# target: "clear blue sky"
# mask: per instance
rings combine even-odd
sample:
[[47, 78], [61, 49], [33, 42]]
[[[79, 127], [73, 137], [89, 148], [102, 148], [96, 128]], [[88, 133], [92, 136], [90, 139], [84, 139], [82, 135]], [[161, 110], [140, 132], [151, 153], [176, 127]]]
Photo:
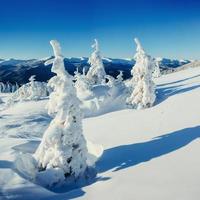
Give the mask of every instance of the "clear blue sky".
[[64, 55], [68, 57], [75, 56], [87, 56], [92, 52], [90, 47], [94, 37], [98, 39], [101, 47], [102, 55], [110, 57], [120, 58], [133, 57], [135, 50], [135, 46], [133, 40], [134, 37], [138, 37], [149, 54], [158, 57], [200, 59], [200, 0], [0, 0], [1, 9], [0, 14], [0, 58], [40, 58], [52, 55], [51, 48], [49, 44], [49, 39], [56, 39], [60, 41], [62, 45]]

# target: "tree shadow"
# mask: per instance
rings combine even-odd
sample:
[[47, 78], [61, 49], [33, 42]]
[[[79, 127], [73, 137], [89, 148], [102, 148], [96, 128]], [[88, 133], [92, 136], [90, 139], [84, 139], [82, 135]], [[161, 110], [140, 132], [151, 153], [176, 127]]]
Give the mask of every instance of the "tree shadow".
[[174, 95], [187, 92], [195, 89], [200, 88], [200, 84], [197, 85], [196, 85], [188, 87], [182, 88], [182, 87], [186, 85], [183, 85], [173, 86], [161, 88], [156, 89], [157, 96], [156, 100], [155, 105], [157, 105], [161, 103], [168, 98]]
[[33, 154], [36, 150], [38, 146], [40, 143], [40, 141], [38, 140], [30, 140], [32, 141], [28, 141], [27, 143], [17, 145], [11, 148], [14, 150], [18, 152], [24, 153], [28, 153]]
[[[33, 185], [27, 185], [26, 187], [20, 188], [15, 188], [15, 187], [7, 189], [5, 195], [3, 191], [2, 193], [2, 197], [3, 199], [1, 199], [1, 196], [0, 197], [1, 200], [13, 199], [16, 200], [30, 200], [34, 199], [47, 200], [61, 200], [59, 199], [68, 200], [75, 199], [80, 197], [84, 195], [85, 193], [81, 188], [71, 191], [67, 193], [59, 194], [55, 193], [53, 194], [45, 190], [47, 189], [43, 188], [40, 188], [36, 187]], [[1, 195], [1, 192], [0, 194]]]
[[183, 82], [194, 78], [200, 77], [200, 74], [197, 75], [183, 79], [176, 81], [171, 82], [162, 84], [158, 84], [157, 86], [159, 87], [169, 85]]
[[13, 163], [10, 161], [4, 160], [0, 160], [0, 169], [12, 168], [13, 167]]
[[[155, 104], [156, 105], [160, 104], [162, 102], [168, 98], [172, 96], [180, 93], [184, 93], [200, 87], [200, 84], [188, 87], [185, 86], [188, 84], [183, 84], [184, 81], [190, 80], [195, 78], [200, 77], [200, 74], [193, 76], [183, 79], [167, 83], [162, 84], [158, 84], [157, 87], [156, 92], [157, 96]], [[172, 85], [173, 84], [178, 84], [176, 83], [181, 83], [178, 85]], [[170, 86], [171, 84], [172, 86]]]
[[0, 117], [2, 119], [7, 118], [12, 115], [8, 114], [3, 114], [2, 116], [2, 113]]
[[[120, 170], [137, 165], [158, 157], [163, 156], [177, 150], [187, 145], [196, 139], [200, 138], [200, 126], [195, 127], [187, 128], [154, 138], [152, 140], [145, 142], [126, 145], [119, 146], [108, 149], [104, 151], [103, 155], [100, 160], [96, 164], [98, 172], [101, 173], [109, 170], [116, 171]], [[105, 181], [109, 179], [108, 177], [96, 177], [96, 173], [92, 178], [93, 179], [89, 179], [85, 182], [80, 182], [73, 185], [63, 185], [63, 187], [55, 188], [45, 188], [54, 193], [55, 196], [50, 196], [50, 199], [56, 199], [62, 197], [68, 199], [72, 199], [77, 198], [84, 195], [85, 193], [82, 189], [82, 187], [93, 184], [98, 181]], [[17, 151], [26, 152], [32, 153], [38, 144], [38, 140], [34, 142], [29, 142], [28, 144], [16, 145], [13, 149]], [[13, 162], [1, 160], [0, 163], [0, 168], [10, 168], [21, 176], [23, 177], [13, 166]], [[20, 191], [16, 190], [12, 190], [10, 193], [20, 194]], [[27, 187], [27, 193], [31, 191]], [[43, 199], [48, 199], [47, 197]]]
[[101, 159], [97, 163], [98, 172], [102, 173], [108, 170], [116, 171], [137, 165], [141, 163], [149, 161], [149, 160], [163, 156], [179, 149], [183, 147], [200, 137], [200, 126], [196, 126], [198, 127], [187, 128], [154, 138], [150, 141], [139, 143], [119, 146], [115, 147], [105, 150], [103, 155]]

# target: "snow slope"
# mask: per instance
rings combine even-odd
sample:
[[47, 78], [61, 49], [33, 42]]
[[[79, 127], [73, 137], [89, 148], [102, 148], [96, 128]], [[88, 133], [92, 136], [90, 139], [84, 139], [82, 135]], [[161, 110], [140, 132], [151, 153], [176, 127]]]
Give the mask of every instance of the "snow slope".
[[[122, 200], [120, 199], [131, 200], [135, 199], [144, 200], [167, 200], [171, 199], [176, 200], [198, 200], [200, 196], [200, 172], [199, 168], [200, 164], [200, 119], [199, 115], [200, 111], [200, 68], [197, 67], [169, 74], [156, 79], [158, 99], [154, 107], [144, 110], [133, 110], [129, 109], [117, 111], [94, 117], [84, 119], [83, 125], [85, 135], [90, 141], [104, 145], [104, 154], [98, 162], [96, 167], [98, 171], [97, 178], [90, 185], [67, 192], [67, 188], [58, 189], [53, 191], [48, 190], [25, 179], [15, 168], [14, 161], [20, 152], [34, 152], [39, 143], [41, 136], [51, 119], [46, 113], [45, 106], [46, 100], [35, 102], [30, 102], [18, 103], [14, 107], [1, 111], [0, 118], [0, 199], [10, 199], [29, 200], [33, 199], [54, 200], [78, 199], [97, 200], [107, 199]], [[5, 101], [9, 97], [5, 95], [1, 98]], [[4, 107], [1, 103], [0, 107]]]

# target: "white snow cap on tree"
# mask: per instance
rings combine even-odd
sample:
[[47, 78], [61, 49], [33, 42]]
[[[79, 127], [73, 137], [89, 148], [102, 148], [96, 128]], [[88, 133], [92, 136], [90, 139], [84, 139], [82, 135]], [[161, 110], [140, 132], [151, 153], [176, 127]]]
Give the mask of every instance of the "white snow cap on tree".
[[87, 157], [87, 152], [86, 141], [82, 133], [82, 115], [79, 106], [80, 103], [76, 95], [76, 92], [73, 83], [72, 78], [64, 68], [63, 56], [61, 54], [61, 50], [60, 46], [58, 42], [53, 39], [50, 43], [52, 46], [54, 51], [55, 57], [51, 71], [57, 75], [50, 79], [48, 84], [54, 89], [50, 96], [48, 107], [49, 113], [56, 113], [55, 118], [51, 122], [49, 126], [45, 132], [40, 145], [39, 146], [34, 155], [38, 163], [38, 168], [39, 174], [49, 173], [53, 174], [49, 183], [51, 185], [62, 181], [69, 177], [76, 178], [83, 174], [87, 167], [86, 161]]
[[152, 80], [152, 73], [155, 67], [155, 63], [153, 59], [148, 55], [146, 54], [139, 41], [136, 37], [135, 42], [137, 46], [136, 51], [136, 53], [134, 57], [136, 61], [135, 65], [134, 66], [131, 71], [132, 76], [133, 76], [131, 81], [133, 90], [130, 96], [127, 100], [128, 105], [129, 105], [134, 108], [139, 109], [147, 108], [152, 106], [154, 102], [156, 97], [155, 94], [155, 86], [153, 81]]
[[100, 84], [104, 81], [106, 74], [103, 63], [99, 48], [99, 45], [97, 39], [94, 39], [95, 43], [92, 46], [93, 49], [94, 47], [94, 51], [88, 61], [88, 62], [91, 66], [87, 74], [87, 78], [91, 83], [92, 84]]

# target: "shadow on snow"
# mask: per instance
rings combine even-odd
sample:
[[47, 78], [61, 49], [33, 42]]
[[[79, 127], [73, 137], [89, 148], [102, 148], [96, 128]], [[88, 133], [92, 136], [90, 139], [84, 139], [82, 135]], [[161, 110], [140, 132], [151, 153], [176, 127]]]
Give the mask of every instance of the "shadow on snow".
[[[117, 171], [143, 163], [155, 158], [171, 153], [187, 145], [196, 139], [200, 138], [200, 126], [195, 127], [187, 128], [154, 138], [152, 140], [145, 142], [119, 146], [108, 149], [105, 150], [100, 160], [96, 163], [97, 172], [102, 173], [108, 171], [108, 170]], [[186, 85], [168, 86], [175, 83], [180, 83], [196, 77], [200, 76], [200, 74], [192, 77], [184, 79], [169, 83], [159, 85], [158, 84], [156, 106], [171, 96], [181, 93], [187, 92], [200, 87], [200, 85], [182, 88]], [[55, 192], [55, 195], [45, 199], [49, 199], [53, 200], [58, 198], [57, 194], [62, 193], [64, 194], [59, 194], [59, 198], [69, 199], [73, 199], [84, 195], [84, 191], [80, 188], [98, 181], [105, 181], [109, 179], [109, 177], [95, 177], [91, 180], [71, 186], [71, 192], [69, 188], [63, 187], [55, 189], [49, 189]], [[26, 153], [33, 153], [37, 147], [40, 141], [32, 141], [25, 144], [15, 146], [13, 149], [19, 151]], [[0, 168], [9, 168], [17, 172], [14, 168], [13, 162], [4, 160], [0, 160]], [[35, 122], [40, 123], [47, 120], [45, 117], [38, 119], [29, 119], [28, 123]]]
[[[139, 164], [144, 163], [152, 159], [160, 157], [173, 152], [187, 145], [196, 139], [200, 138], [200, 126], [195, 127], [187, 128], [154, 138], [152, 140], [140, 143], [119, 146], [108, 149], [105, 150], [101, 158], [96, 165], [97, 172], [101, 173], [105, 172], [109, 170], [116, 171], [124, 169], [130, 167], [132, 167]], [[59, 198], [63, 196], [68, 199], [76, 198], [82, 196], [85, 192], [81, 188], [87, 185], [93, 184], [94, 182], [101, 181], [105, 181], [109, 179], [109, 177], [97, 177], [93, 176], [93, 178], [86, 181], [70, 185], [61, 187], [59, 188], [46, 188], [54, 192], [56, 199], [59, 192]], [[27, 144], [17, 145], [13, 149], [21, 151], [28, 152], [32, 153], [37, 146], [38, 141], [37, 141]], [[14, 167], [13, 163], [9, 161], [1, 160], [0, 163], [0, 168], [4, 169], [9, 168], [13, 170], [23, 177]], [[20, 191], [10, 191], [16, 193]], [[53, 200], [54, 196], [51, 196], [51, 199]]]
[[183, 147], [200, 137], [200, 126], [196, 126], [198, 127], [187, 128], [154, 138], [150, 141], [139, 143], [119, 146], [108, 149], [104, 151], [102, 158], [98, 161], [97, 165], [98, 171], [101, 173], [113, 169], [113, 171], [116, 171], [130, 167], [146, 162], [150, 160], [170, 153], [179, 149]]
[[[157, 89], [156, 90], [156, 94], [157, 98], [156, 99], [155, 106], [159, 104], [171, 96], [178, 94], [187, 92], [200, 87], [200, 84], [194, 86], [186, 87], [188, 83], [183, 84], [184, 81], [187, 81], [196, 78], [200, 76], [200, 74], [197, 75], [193, 76], [192, 76], [188, 78], [182, 79], [175, 81], [162, 84], [160, 84], [156, 85]], [[175, 84], [179, 83], [180, 83], [179, 85], [171, 86], [170, 85]]]
[[179, 83], [190, 80], [195, 78], [200, 77], [200, 74], [193, 76], [183, 79], [182, 79], [175, 81], [167, 83], [161, 84], [156, 85], [159, 87], [173, 84]]

